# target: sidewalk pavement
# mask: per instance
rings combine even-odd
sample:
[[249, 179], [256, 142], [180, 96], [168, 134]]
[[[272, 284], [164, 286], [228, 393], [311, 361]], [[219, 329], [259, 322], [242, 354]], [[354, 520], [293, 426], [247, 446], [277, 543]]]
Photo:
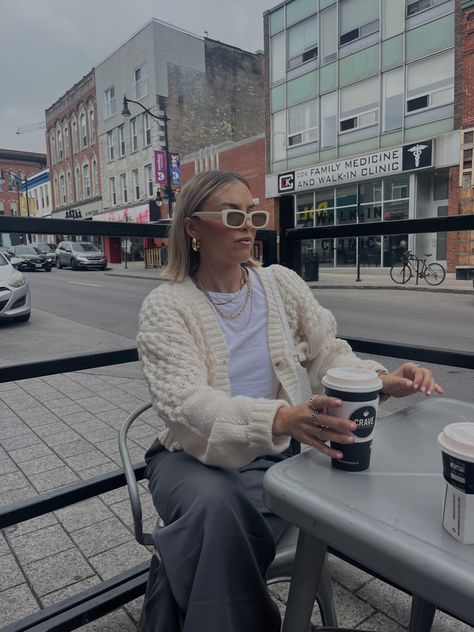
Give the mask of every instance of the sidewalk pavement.
[[[447, 273], [446, 278], [440, 286], [429, 286], [423, 279], [419, 279], [418, 286], [413, 278], [405, 285], [397, 285], [390, 279], [389, 269], [371, 268], [360, 268], [360, 281], [356, 281], [358, 271], [354, 268], [319, 268], [319, 281], [309, 281], [309, 287], [314, 288], [335, 289], [339, 288], [352, 289], [387, 289], [417, 291], [428, 291], [465, 294], [474, 294], [473, 280], [457, 280], [454, 273]], [[162, 268], [145, 268], [143, 262], [129, 262], [126, 269], [124, 264], [111, 264], [105, 275], [134, 278], [164, 280], [161, 275]]]
[[[113, 470], [120, 466], [117, 438], [118, 430], [129, 411], [150, 398], [138, 363], [0, 384], [0, 505], [4, 505]], [[3, 626], [98, 583], [150, 558], [150, 553], [133, 539], [131, 514], [126, 488], [121, 488], [84, 502], [5, 529], [0, 535], [0, 622]], [[335, 598], [340, 625], [389, 632], [402, 632], [408, 626], [410, 601], [407, 595], [335, 558], [330, 558], [330, 566], [334, 582]], [[142, 597], [113, 613], [81, 628], [88, 631], [125, 632], [136, 630]], [[140, 462], [156, 434], [160, 424], [153, 411], [148, 411], [130, 432], [132, 460]], [[471, 628], [438, 612], [433, 632], [468, 632]], [[155, 512], [144, 484], [140, 482], [145, 530], [151, 530], [155, 522]], [[271, 590], [283, 614], [286, 601], [287, 586], [277, 584]], [[313, 622], [319, 624], [319, 615], [315, 607]]]

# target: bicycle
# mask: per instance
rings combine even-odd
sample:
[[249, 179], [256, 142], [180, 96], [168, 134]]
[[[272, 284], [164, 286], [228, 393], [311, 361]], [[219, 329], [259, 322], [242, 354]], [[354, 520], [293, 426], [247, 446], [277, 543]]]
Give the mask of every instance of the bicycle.
[[441, 284], [444, 280], [446, 275], [446, 271], [442, 265], [438, 263], [427, 264], [426, 262], [428, 257], [433, 256], [430, 254], [426, 254], [424, 259], [418, 258], [413, 252], [406, 251], [399, 262], [395, 263], [390, 270], [391, 279], [398, 284], [406, 284], [416, 273], [416, 281], [418, 284], [418, 278], [423, 278], [429, 285], [436, 286]]

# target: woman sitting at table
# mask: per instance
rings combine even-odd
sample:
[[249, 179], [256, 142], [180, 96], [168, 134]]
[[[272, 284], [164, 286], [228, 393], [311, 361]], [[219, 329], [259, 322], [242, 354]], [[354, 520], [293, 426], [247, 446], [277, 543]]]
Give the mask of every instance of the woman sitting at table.
[[380, 372], [384, 393], [398, 397], [420, 392], [429, 395], [442, 392], [429, 370], [408, 362], [390, 374], [378, 362], [358, 359], [346, 342], [336, 338], [336, 324], [332, 313], [321, 307], [304, 281], [295, 272], [277, 265], [263, 270], [251, 255], [257, 229], [267, 226], [270, 215], [257, 207], [246, 180], [238, 174], [212, 171], [196, 175], [184, 186], [177, 201], [168, 244], [168, 265], [165, 272], [171, 283], [163, 283], [149, 294], [141, 308], [138, 347], [154, 408], [166, 427], [146, 454], [147, 476], [155, 505], [166, 526], [153, 533], [162, 562], [155, 577], [150, 578], [142, 619], [143, 630], [162, 632], [277, 632], [280, 628], [280, 613], [267, 591], [264, 575], [274, 556], [276, 544], [287, 526], [283, 520], [266, 512], [262, 497], [262, 475], [273, 463], [292, 455], [297, 440], [333, 458], [342, 457], [327, 442], [353, 443], [354, 422], [325, 414], [326, 407], [341, 405], [336, 398], [316, 395], [303, 403], [296, 401], [297, 381], [294, 362], [275, 301], [269, 274], [273, 275], [282, 298], [294, 343], [309, 375], [314, 394], [322, 391], [321, 380], [327, 369], [336, 366], [367, 367]]

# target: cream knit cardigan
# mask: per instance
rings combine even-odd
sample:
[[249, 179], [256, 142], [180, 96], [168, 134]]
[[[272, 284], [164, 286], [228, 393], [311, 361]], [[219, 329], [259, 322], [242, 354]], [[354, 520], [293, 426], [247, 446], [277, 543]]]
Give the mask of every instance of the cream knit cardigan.
[[[228, 370], [229, 355], [224, 336], [214, 312], [204, 295], [189, 278], [183, 281], [163, 284], [152, 291], [144, 301], [140, 314], [140, 325], [137, 340], [139, 352], [154, 408], [166, 427], [159, 435], [160, 442], [170, 451], [184, 450], [205, 464], [220, 467], [239, 467], [259, 456], [281, 452], [288, 446], [289, 438], [272, 436], [272, 424], [277, 409], [283, 405], [293, 404], [296, 391], [296, 376], [291, 349], [286, 339], [266, 271], [256, 268], [266, 293], [268, 308], [268, 339], [271, 361], [281, 385], [277, 400], [239, 396], [231, 397]], [[276, 264], [271, 269], [278, 284], [300, 360], [307, 368], [314, 393], [322, 393], [321, 380], [327, 369], [336, 366], [383, 368], [379, 363], [359, 359], [346, 342], [336, 338], [336, 322], [331, 312], [319, 305], [306, 284], [295, 272]]]

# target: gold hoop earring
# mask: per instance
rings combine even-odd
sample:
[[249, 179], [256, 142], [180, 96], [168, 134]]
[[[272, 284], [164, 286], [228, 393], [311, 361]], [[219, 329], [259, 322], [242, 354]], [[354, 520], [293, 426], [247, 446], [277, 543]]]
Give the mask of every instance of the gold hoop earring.
[[192, 238], [191, 247], [192, 245], [192, 250], [196, 252], [199, 252], [201, 244], [200, 243], [196, 238]]

